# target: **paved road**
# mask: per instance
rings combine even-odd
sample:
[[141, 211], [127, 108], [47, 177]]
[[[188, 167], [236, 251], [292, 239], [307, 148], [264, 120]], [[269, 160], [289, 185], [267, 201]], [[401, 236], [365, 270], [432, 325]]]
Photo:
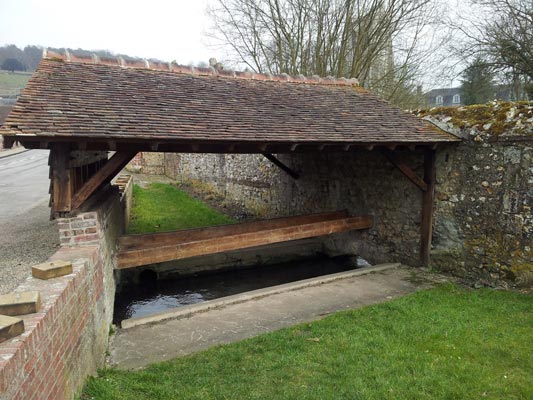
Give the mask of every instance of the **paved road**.
[[49, 185], [47, 161], [48, 157], [48, 151], [40, 150], [32, 150], [3, 158], [0, 152], [0, 294], [6, 293], [12, 290], [30, 274], [31, 266], [44, 261], [59, 248], [59, 237], [56, 223], [49, 220], [50, 212], [48, 205], [48, 191]]
[[1, 152], [0, 154], [0, 222], [7, 217], [11, 218], [26, 212], [48, 198], [49, 181], [48, 176], [48, 156], [49, 152], [46, 150], [33, 150], [2, 158]]

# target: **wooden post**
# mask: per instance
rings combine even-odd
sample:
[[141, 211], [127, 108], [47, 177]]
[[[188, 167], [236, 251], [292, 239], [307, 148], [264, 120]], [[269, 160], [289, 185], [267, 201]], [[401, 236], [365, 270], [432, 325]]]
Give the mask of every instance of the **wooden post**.
[[71, 210], [72, 191], [71, 172], [69, 167], [70, 149], [68, 144], [56, 143], [51, 147], [50, 161], [52, 176], [53, 213], [66, 212], [70, 212]]
[[425, 153], [424, 158], [424, 181], [427, 186], [427, 190], [423, 192], [421, 227], [421, 264], [426, 267], [430, 265], [430, 253], [432, 237], [433, 213], [436, 175], [435, 154], [435, 150], [428, 149]]

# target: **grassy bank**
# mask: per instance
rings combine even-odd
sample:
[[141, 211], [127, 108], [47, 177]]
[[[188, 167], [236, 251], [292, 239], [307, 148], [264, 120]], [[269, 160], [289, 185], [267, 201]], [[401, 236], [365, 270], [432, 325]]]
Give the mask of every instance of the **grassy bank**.
[[153, 365], [142, 371], [127, 372], [110, 369], [101, 371], [99, 378], [90, 378], [81, 399], [369, 399], [532, 399], [533, 392], [533, 297], [516, 293], [484, 289], [473, 291], [450, 285], [443, 286], [386, 303], [357, 310], [338, 313], [315, 323], [301, 325], [230, 345], [221, 346], [191, 356]]
[[215, 225], [227, 224], [234, 222], [231, 218], [211, 208], [171, 185], [160, 183], [153, 183], [145, 188], [135, 185], [133, 189], [133, 204], [131, 212], [131, 218], [128, 233], [144, 233], [161, 232]]

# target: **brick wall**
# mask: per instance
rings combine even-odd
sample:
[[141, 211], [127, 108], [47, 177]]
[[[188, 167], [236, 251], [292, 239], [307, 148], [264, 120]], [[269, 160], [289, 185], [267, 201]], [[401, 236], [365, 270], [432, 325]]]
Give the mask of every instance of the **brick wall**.
[[111, 191], [105, 201], [90, 211], [70, 219], [63, 219], [59, 221], [63, 246], [51, 259], [73, 261], [73, 274], [45, 281], [29, 277], [16, 291], [36, 290], [40, 292], [42, 305], [38, 313], [23, 316], [26, 331], [21, 335], [0, 344], [0, 399], [48, 399], [52, 400], [71, 399], [81, 390], [87, 375], [95, 373], [97, 368], [103, 365], [107, 346], [109, 329], [112, 319], [115, 285], [113, 277], [113, 258], [117, 236], [122, 230], [123, 209], [118, 191]]
[[153, 175], [164, 175], [164, 153], [144, 152], [139, 152], [126, 167], [128, 171]]

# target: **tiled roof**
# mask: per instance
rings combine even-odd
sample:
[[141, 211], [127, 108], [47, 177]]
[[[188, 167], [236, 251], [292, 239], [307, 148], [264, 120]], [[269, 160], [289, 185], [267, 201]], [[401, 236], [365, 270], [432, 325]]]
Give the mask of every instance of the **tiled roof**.
[[356, 80], [295, 77], [284, 75], [275, 76], [240, 72], [217, 71], [209, 68], [199, 69], [169, 64], [127, 63], [123, 60], [103, 60], [50, 55], [43, 59], [0, 131], [4, 135], [48, 137], [52, 140], [67, 137], [77, 140], [121, 139], [135, 141], [214, 141], [298, 143], [431, 143], [455, 141], [454, 137], [419, 119], [394, 107], [358, 86]]

